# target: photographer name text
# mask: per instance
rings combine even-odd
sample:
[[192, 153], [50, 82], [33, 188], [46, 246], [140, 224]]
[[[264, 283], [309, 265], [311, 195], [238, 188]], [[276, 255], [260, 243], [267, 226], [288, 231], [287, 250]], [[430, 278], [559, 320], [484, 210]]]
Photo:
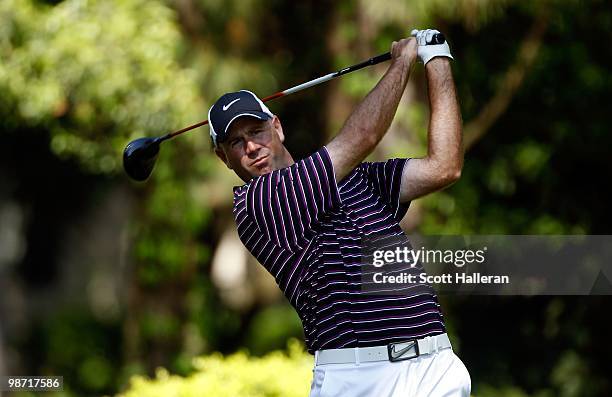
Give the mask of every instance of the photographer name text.
[[387, 275], [380, 272], [373, 274], [373, 281], [377, 284], [441, 284], [510, 284], [510, 277], [506, 275], [482, 275], [478, 273], [467, 274], [463, 273], [433, 275], [429, 275], [425, 272], [417, 274], [409, 273], [403, 273], [395, 275]]

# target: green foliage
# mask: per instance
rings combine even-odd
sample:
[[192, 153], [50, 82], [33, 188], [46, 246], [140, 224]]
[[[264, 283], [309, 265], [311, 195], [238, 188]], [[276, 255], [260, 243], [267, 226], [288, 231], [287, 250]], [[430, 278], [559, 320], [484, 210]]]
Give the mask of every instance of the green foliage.
[[[83, 306], [73, 306], [57, 312], [54, 316], [46, 322], [38, 318], [34, 323], [32, 334], [35, 341], [32, 345], [23, 347], [29, 358], [37, 362], [44, 362], [44, 365], [34, 371], [42, 375], [51, 375], [62, 374], [65, 384], [64, 389], [70, 395], [70, 389], [77, 389], [86, 394], [107, 392], [115, 389], [115, 379], [118, 374], [116, 362], [121, 355], [119, 348], [120, 335], [115, 324], [102, 323], [95, 319]], [[65, 394], [59, 392], [58, 396]]]
[[194, 359], [193, 365], [195, 369], [194, 373], [186, 377], [181, 377], [169, 374], [167, 370], [161, 368], [157, 370], [155, 378], [149, 379], [139, 376], [132, 378], [129, 389], [116, 397], [134, 397], [203, 396], [229, 397], [242, 396], [246, 397], [303, 396], [307, 392], [311, 379], [311, 372], [313, 361], [312, 356], [306, 353], [300, 343], [294, 340], [289, 343], [287, 353], [278, 351], [270, 353], [262, 357], [250, 357], [245, 351], [226, 356], [215, 354]]
[[0, 89], [3, 93], [2, 107], [14, 125], [40, 126], [48, 129], [52, 136], [51, 149], [61, 157], [77, 157], [88, 170], [100, 173], [113, 173], [120, 170], [120, 153], [129, 139], [170, 130], [188, 120], [196, 120], [203, 109], [202, 101], [196, 89], [197, 84], [195, 72], [181, 67], [177, 62], [176, 44], [180, 39], [173, 11], [158, 1], [96, 0], [85, 2], [75, 0], [62, 2], [52, 7], [26, 0], [7, 0], [0, 3]]
[[263, 309], [252, 319], [245, 344], [250, 351], [257, 356], [273, 350], [282, 348], [285, 344], [288, 336], [299, 338], [303, 337], [303, 332], [301, 322], [293, 307], [285, 304], [271, 306]]

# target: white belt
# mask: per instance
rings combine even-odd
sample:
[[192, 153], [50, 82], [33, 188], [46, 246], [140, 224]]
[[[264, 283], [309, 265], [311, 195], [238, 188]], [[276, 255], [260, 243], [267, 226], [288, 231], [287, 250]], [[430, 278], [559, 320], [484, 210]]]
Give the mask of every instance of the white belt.
[[382, 361], [401, 361], [436, 352], [443, 349], [452, 348], [450, 341], [447, 334], [443, 333], [438, 335], [425, 337], [424, 338], [392, 343], [382, 346], [333, 349], [320, 350], [315, 352], [315, 365], [326, 364], [339, 364]]

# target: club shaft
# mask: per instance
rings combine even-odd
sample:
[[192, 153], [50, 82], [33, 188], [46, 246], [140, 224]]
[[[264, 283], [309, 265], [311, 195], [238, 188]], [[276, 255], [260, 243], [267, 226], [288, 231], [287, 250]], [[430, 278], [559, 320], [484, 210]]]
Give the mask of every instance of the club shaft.
[[[292, 94], [317, 85], [321, 84], [339, 76], [350, 73], [368, 66], [371, 66], [391, 59], [391, 53], [389, 52], [374, 57], [362, 62], [325, 75], [276, 93], [262, 99], [262, 102], [266, 102], [274, 99]], [[162, 136], [157, 139], [160, 142], [174, 137], [188, 131], [208, 124], [208, 119], [195, 124]]]
[[[273, 94], [262, 99], [262, 102], [266, 102], [277, 98], [289, 95], [320, 84], [342, 75], [347, 74], [365, 67], [375, 65], [379, 63], [387, 61], [391, 59], [391, 51], [371, 58], [362, 62], [325, 75], [320, 77], [287, 89]], [[208, 120], [205, 120], [192, 125], [157, 138], [156, 141], [160, 142], [174, 137], [185, 132], [208, 124]], [[443, 33], [436, 33], [433, 38], [431, 44], [443, 44], [445, 40]]]
[[290, 88], [283, 91], [281, 96], [285, 96], [320, 84], [328, 81], [339, 76], [364, 68], [364, 67], [374, 65], [391, 59], [391, 53], [389, 52], [372, 58], [360, 63], [323, 76]]

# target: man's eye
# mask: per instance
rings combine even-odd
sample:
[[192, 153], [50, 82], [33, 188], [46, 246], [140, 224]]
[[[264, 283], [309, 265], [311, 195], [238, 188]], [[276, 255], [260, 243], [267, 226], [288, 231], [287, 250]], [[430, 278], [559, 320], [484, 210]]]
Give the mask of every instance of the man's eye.
[[232, 147], [236, 147], [240, 142], [240, 140], [234, 140], [233, 141], [232, 140], [230, 144]]

